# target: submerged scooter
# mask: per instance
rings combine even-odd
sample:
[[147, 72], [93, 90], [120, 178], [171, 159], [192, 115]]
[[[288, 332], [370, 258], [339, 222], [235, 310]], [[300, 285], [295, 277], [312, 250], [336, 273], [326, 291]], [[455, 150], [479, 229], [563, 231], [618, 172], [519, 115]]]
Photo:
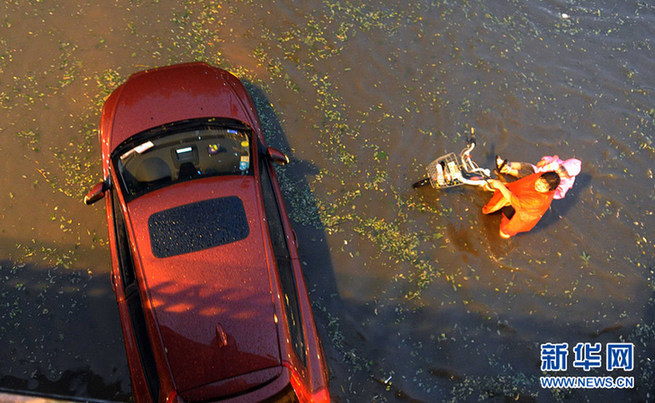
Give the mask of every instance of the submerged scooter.
[[464, 185], [472, 185], [477, 186], [485, 184], [490, 178], [491, 170], [479, 167], [472, 159], [470, 155], [476, 144], [474, 132], [474, 128], [471, 128], [471, 135], [466, 146], [459, 154], [459, 158], [453, 153], [449, 153], [438, 158], [431, 162], [427, 167], [427, 177], [418, 181], [413, 184], [413, 188], [419, 188], [429, 184], [436, 189], [442, 189]]

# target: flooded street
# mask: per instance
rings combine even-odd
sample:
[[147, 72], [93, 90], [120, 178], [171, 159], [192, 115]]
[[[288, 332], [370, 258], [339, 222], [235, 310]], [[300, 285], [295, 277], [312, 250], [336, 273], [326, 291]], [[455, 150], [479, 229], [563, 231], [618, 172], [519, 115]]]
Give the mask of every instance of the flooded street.
[[[103, 100], [132, 73], [157, 66], [200, 60], [231, 71], [246, 83], [257, 106], [270, 145], [286, 151], [292, 163], [277, 171], [300, 244], [300, 253], [330, 373], [330, 391], [333, 401], [655, 401], [655, 92], [655, 5], [645, 1], [424, 1], [414, 2], [378, 1], [365, 5], [352, 1], [146, 0], [86, 1], [7, 0], [0, 7], [0, 261], [0, 389], [87, 399], [130, 401], [130, 383], [117, 309], [109, 278], [111, 261], [103, 203], [84, 207], [81, 197], [102, 177], [97, 130]], [[478, 140], [472, 157], [483, 167], [493, 168], [496, 153], [513, 161], [537, 162], [544, 154], [582, 160], [582, 172], [564, 199], [556, 200], [534, 230], [503, 241], [498, 234], [500, 216], [481, 214], [490, 194], [468, 186], [444, 190], [412, 189], [411, 184], [425, 175], [425, 164], [448, 152], [460, 152], [472, 127]], [[633, 343], [634, 370], [609, 370], [604, 366], [587, 371], [572, 367], [576, 343]], [[634, 388], [551, 389], [540, 387], [541, 376], [634, 377]], [[568, 371], [542, 372], [541, 344], [569, 343]]]

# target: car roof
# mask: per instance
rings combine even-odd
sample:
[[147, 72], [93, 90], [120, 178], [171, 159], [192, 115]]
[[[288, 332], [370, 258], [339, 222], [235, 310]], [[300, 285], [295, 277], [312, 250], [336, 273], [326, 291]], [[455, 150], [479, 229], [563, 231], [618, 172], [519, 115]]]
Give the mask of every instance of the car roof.
[[101, 130], [107, 154], [128, 138], [145, 130], [173, 122], [191, 119], [212, 117], [236, 119], [253, 127], [257, 127], [255, 114], [247, 93], [238, 79], [227, 71], [210, 66], [204, 63], [188, 63], [142, 71], [129, 77], [127, 81], [114, 91], [105, 103], [103, 109]]
[[[255, 179], [251, 176], [227, 176], [199, 179], [178, 184], [146, 194], [128, 203], [127, 208], [135, 238], [135, 246], [142, 269], [142, 276], [147, 288], [147, 302], [152, 308], [169, 365], [177, 387], [181, 392], [212, 383], [280, 365], [280, 354], [274, 293], [275, 275], [270, 272], [274, 268], [258, 204]], [[241, 208], [246, 218], [239, 225], [247, 225], [246, 231], [241, 230], [235, 240], [215, 246], [201, 243], [200, 248], [183, 249], [181, 253], [166, 253], [164, 258], [156, 258], [152, 227], [153, 218], [170, 217], [174, 220], [184, 216], [176, 213], [190, 206], [194, 207], [197, 218], [219, 226], [223, 225], [210, 210], [204, 214], [201, 209], [234, 206]], [[166, 216], [167, 212], [175, 212], [173, 216]]]

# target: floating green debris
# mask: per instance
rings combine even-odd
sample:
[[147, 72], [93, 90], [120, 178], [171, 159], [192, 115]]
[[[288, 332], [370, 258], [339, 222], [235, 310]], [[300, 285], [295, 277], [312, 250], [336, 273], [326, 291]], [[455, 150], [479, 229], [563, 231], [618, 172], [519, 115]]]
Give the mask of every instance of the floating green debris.
[[22, 130], [17, 133], [18, 137], [26, 141], [32, 151], [39, 151], [38, 145], [40, 136], [38, 132], [33, 130], [29, 129], [27, 130]]

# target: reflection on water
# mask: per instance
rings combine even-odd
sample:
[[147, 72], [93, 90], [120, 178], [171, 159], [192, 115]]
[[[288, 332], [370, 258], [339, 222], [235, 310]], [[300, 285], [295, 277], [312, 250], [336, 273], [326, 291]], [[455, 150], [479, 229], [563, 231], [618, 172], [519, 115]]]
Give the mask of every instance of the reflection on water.
[[[649, 2], [537, 2], [425, 1], [410, 5], [382, 2], [367, 6], [348, 1], [276, 2], [224, 1], [127, 1], [70, 4], [22, 1], [4, 2], [0, 27], [0, 147], [5, 157], [0, 162], [1, 257], [5, 279], [2, 314], [19, 327], [0, 327], [0, 343], [21, 345], [0, 367], [0, 379], [19, 378], [21, 387], [40, 389], [39, 373], [54, 380], [87, 367], [108, 386], [97, 396], [123, 398], [130, 387], [126, 369], [89, 346], [81, 352], [68, 334], [53, 347], [48, 336], [63, 323], [79, 328], [68, 316], [71, 303], [83, 311], [114, 312], [115, 306], [106, 277], [109, 265], [103, 209], [82, 207], [78, 196], [101, 175], [95, 129], [103, 98], [132, 72], [159, 65], [199, 59], [230, 69], [249, 82], [272, 144], [289, 152], [294, 163], [279, 172], [301, 242], [303, 261], [331, 373], [331, 392], [336, 401], [419, 399], [423, 400], [496, 398], [551, 400], [589, 398], [652, 400], [655, 368], [649, 358], [655, 354], [653, 174], [654, 76], [652, 49], [655, 36], [655, 9]], [[543, 154], [582, 159], [582, 173], [564, 200], [556, 201], [534, 230], [505, 242], [497, 236], [499, 216], [482, 216], [480, 209], [490, 195], [472, 188], [412, 190], [410, 184], [424, 175], [424, 165], [436, 156], [461, 149], [470, 127], [475, 127], [479, 142], [473, 158], [490, 168], [496, 153], [512, 160], [538, 161]], [[539, 388], [539, 344], [547, 342], [635, 342], [635, 390], [550, 391]], [[31, 324], [36, 342], [18, 337], [36, 300], [42, 273], [49, 273], [56, 283], [45, 291], [54, 301], [47, 307], [50, 320]], [[100, 345], [121, 339], [117, 324], [94, 316], [87, 338]], [[61, 393], [96, 394], [91, 386], [63, 387]], [[69, 275], [80, 279], [74, 290], [65, 285]], [[56, 297], [60, 287], [67, 297], [63, 305]]]

